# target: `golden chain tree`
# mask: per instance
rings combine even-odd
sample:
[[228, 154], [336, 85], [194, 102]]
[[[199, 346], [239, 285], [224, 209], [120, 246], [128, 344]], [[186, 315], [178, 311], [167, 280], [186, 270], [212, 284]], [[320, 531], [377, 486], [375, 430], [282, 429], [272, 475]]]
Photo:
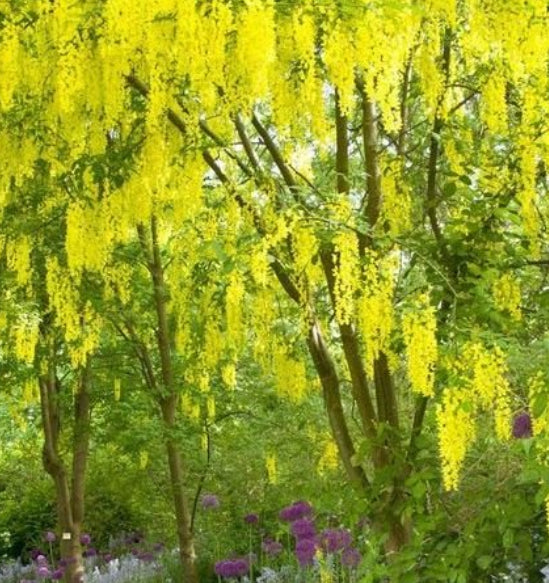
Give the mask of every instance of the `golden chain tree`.
[[[204, 384], [208, 375], [219, 373], [229, 388], [238, 382], [238, 359], [245, 343], [252, 342], [257, 361], [276, 378], [280, 393], [299, 400], [312, 384], [312, 369], [320, 381], [334, 440], [350, 480], [374, 496], [380, 475], [390, 476], [377, 505], [376, 523], [388, 531], [387, 551], [397, 550], [409, 537], [409, 525], [402, 518], [406, 487], [428, 403], [435, 400], [444, 483], [449, 490], [458, 486], [461, 465], [474, 436], [477, 417], [493, 409], [497, 437], [509, 439], [514, 401], [503, 339], [520, 338], [538, 312], [534, 292], [546, 259], [546, 166], [549, 149], [547, 56], [549, 45], [547, 6], [542, 0], [510, 1], [495, 0], [366, 2], [177, 0], [15, 1], [2, 3], [0, 104], [2, 115], [1, 199], [7, 204], [41, 159], [54, 175], [65, 175], [64, 188], [51, 193], [50, 203], [66, 210], [66, 266], [48, 264], [49, 280], [79, 285], [84, 271], [108, 276], [115, 248], [134, 241], [139, 231], [154, 280], [154, 250], [178, 240], [177, 260], [158, 284], [177, 328], [171, 354], [186, 357], [189, 378]], [[223, 282], [224, 314], [207, 301], [216, 290], [205, 291], [200, 332], [188, 325], [188, 271], [209, 253], [230, 265]], [[135, 137], [135, 148], [123, 171], [98, 179], [84, 170], [87, 160]], [[347, 385], [360, 417], [362, 447], [349, 427], [345, 404]], [[8, 268], [24, 274], [24, 260], [8, 249]], [[169, 394], [177, 396], [169, 375], [162, 380]], [[70, 296], [58, 308], [71, 312]], [[30, 249], [28, 240], [19, 240], [18, 250]]]

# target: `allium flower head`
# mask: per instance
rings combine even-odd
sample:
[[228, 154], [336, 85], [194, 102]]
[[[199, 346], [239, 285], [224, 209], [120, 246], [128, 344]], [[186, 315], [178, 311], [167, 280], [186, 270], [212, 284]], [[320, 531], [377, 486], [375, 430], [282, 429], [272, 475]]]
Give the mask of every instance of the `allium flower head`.
[[294, 521], [312, 515], [312, 507], [308, 502], [304, 501], [298, 501], [280, 511], [279, 516], [280, 520], [287, 522], [294, 522]]
[[82, 553], [83, 557], [87, 558], [91, 558], [97, 556], [97, 552], [95, 548], [88, 548]]
[[56, 538], [56, 536], [54, 532], [52, 531], [48, 531], [44, 533], [44, 540], [49, 543], [51, 543], [55, 542]]
[[47, 579], [45, 578], [50, 578], [50, 572], [47, 566], [42, 566], [37, 569], [37, 576], [40, 578]]
[[292, 523], [291, 528], [292, 533], [297, 540], [307, 539], [311, 539], [315, 537], [316, 533], [315, 526], [311, 519], [305, 518], [301, 518], [296, 520]]
[[219, 561], [215, 564], [214, 571], [218, 576], [229, 579], [239, 577], [246, 575], [249, 569], [248, 562], [242, 558], [238, 558], [234, 559], [228, 559]]
[[254, 513], [250, 513], [244, 516], [244, 522], [251, 525], [258, 524], [259, 520], [259, 516]]
[[359, 551], [355, 548], [348, 548], [343, 551], [341, 557], [341, 561], [344, 566], [351, 568], [356, 568], [359, 564], [362, 558]]
[[201, 499], [201, 504], [203, 509], [217, 509], [220, 505], [219, 499], [216, 495], [212, 494], [204, 494]]
[[51, 579], [54, 580], [62, 580], [64, 576], [64, 573], [63, 569], [56, 569], [51, 575]]
[[45, 555], [41, 554], [40, 554], [36, 556], [35, 561], [36, 561], [38, 565], [47, 565], [48, 561]]
[[91, 537], [89, 534], [85, 533], [82, 533], [80, 537], [80, 543], [83, 545], [89, 545], [91, 542]]
[[312, 565], [313, 563], [317, 547], [315, 539], [302, 539], [297, 542], [295, 551], [297, 559], [301, 567]]
[[33, 561], [37, 560], [38, 556], [43, 555], [44, 555], [43, 551], [39, 549], [33, 549], [30, 554], [31, 558]]
[[270, 557], [274, 557], [278, 555], [283, 551], [283, 545], [279, 542], [268, 538], [263, 541], [262, 546], [263, 552]]
[[343, 528], [327, 528], [320, 535], [319, 540], [321, 547], [328, 553], [334, 553], [344, 549], [350, 546], [352, 542], [351, 532]]
[[532, 437], [533, 432], [532, 429], [532, 422], [531, 418], [529, 414], [524, 412], [515, 417], [513, 421], [513, 437], [518, 439], [523, 438], [527, 438]]

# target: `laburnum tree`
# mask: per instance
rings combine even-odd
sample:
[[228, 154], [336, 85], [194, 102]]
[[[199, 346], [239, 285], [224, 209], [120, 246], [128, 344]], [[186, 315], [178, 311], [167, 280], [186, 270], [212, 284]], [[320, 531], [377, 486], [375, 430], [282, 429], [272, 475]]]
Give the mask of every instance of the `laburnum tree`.
[[[545, 335], [544, 280], [546, 265], [546, 164], [548, 152], [547, 6], [542, 0], [510, 1], [355, 2], [182, 0], [78, 2], [14, 1], [2, 9], [0, 101], [2, 120], [1, 192], [5, 205], [22, 181], [44, 164], [65, 183], [50, 196], [64, 199], [66, 281], [80, 285], [85, 273], [98, 275], [121, 297], [132, 286], [116, 255], [121, 246], [139, 246], [154, 287], [158, 362], [152, 362], [167, 430], [192, 386], [207, 388], [209, 378], [219, 374], [229, 388], [238, 383], [238, 360], [244, 346], [251, 345], [256, 359], [284, 395], [300, 400], [319, 380], [333, 437], [349, 480], [371, 501], [373, 527], [384, 534], [386, 553], [397, 552], [410, 538], [413, 525], [406, 511], [407, 480], [414, 472], [426, 410], [435, 407], [444, 486], [458, 488], [460, 471], [480, 420], [493, 413], [495, 434], [503, 441], [510, 439], [513, 412], [530, 399], [540, 444], [546, 439], [545, 362], [530, 362], [530, 382], [508, 367], [508, 354], [529, 350], [527, 344]], [[188, 581], [195, 581], [190, 534], [180, 531], [180, 547]], [[117, 171], [90, 174], [90, 161], [97, 155], [112, 160]], [[183, 476], [175, 471], [167, 438], [175, 497], [184, 495]], [[359, 432], [350, 427], [347, 399], [353, 403], [360, 420]], [[116, 146], [134, 140], [130, 150]]]

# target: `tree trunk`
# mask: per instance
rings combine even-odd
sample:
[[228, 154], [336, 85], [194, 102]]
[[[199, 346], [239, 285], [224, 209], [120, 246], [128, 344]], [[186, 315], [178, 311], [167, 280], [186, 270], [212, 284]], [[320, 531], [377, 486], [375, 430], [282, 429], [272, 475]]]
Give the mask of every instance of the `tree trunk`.
[[184, 488], [184, 470], [182, 458], [176, 439], [173, 435], [175, 423], [176, 399], [174, 395], [162, 402], [162, 413], [166, 431], [166, 449], [169, 463], [170, 479], [176, 517], [180, 559], [183, 570], [183, 582], [188, 583], [198, 583], [198, 574], [196, 568], [196, 557], [192, 532], [189, 505]]
[[60, 429], [60, 423], [58, 401], [58, 381], [52, 367], [48, 374], [39, 378], [43, 432], [44, 430], [43, 461], [44, 469], [54, 480], [58, 520], [61, 531], [60, 549], [62, 558], [66, 561], [65, 579], [66, 583], [79, 583], [84, 580], [84, 573], [80, 543], [80, 535], [79, 526], [74, 521], [69, 481], [64, 463], [59, 453], [58, 444]]
[[182, 456], [174, 431], [176, 427], [176, 415], [178, 399], [178, 395], [174, 387], [174, 378], [171, 347], [171, 339], [168, 319], [167, 306], [168, 299], [165, 285], [163, 268], [158, 241], [156, 217], [151, 218], [151, 247], [149, 252], [144, 230], [139, 228], [139, 234], [142, 245], [148, 256], [150, 270], [154, 291], [154, 298], [157, 317], [157, 340], [160, 362], [163, 389], [158, 401], [161, 408], [166, 434], [166, 445], [177, 526], [181, 566], [183, 570], [183, 583], [199, 583], [196, 567], [196, 557], [188, 502], [185, 490], [185, 474]]

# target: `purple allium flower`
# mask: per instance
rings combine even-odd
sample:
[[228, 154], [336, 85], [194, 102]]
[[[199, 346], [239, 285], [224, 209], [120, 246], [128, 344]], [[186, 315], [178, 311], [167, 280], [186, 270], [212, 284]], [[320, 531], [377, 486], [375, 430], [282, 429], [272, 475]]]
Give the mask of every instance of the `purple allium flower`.
[[275, 557], [281, 553], [283, 549], [283, 545], [279, 542], [268, 538], [262, 542], [262, 549], [265, 554], [271, 557]]
[[242, 558], [237, 558], [235, 559], [229, 559], [216, 562], [214, 569], [215, 573], [220, 576], [227, 579], [232, 578], [241, 577], [247, 574], [249, 569], [248, 562]]
[[344, 549], [350, 546], [352, 542], [351, 532], [343, 528], [330, 528], [324, 530], [320, 535], [320, 545], [327, 553], [334, 553]]
[[532, 437], [533, 432], [532, 429], [532, 423], [530, 415], [525, 412], [514, 417], [513, 423], [513, 437], [518, 439], [521, 438], [527, 438]]
[[88, 558], [95, 557], [97, 554], [97, 550], [91, 547], [87, 549], [82, 553], [83, 557]]
[[89, 545], [91, 542], [91, 537], [89, 534], [85, 533], [83, 533], [80, 537], [80, 543], [83, 545]]
[[47, 566], [42, 566], [38, 568], [37, 572], [37, 576], [40, 578], [49, 578], [51, 574]]
[[258, 524], [259, 520], [259, 516], [257, 514], [253, 513], [248, 513], [244, 518], [245, 523], [252, 525]]
[[56, 536], [54, 532], [52, 531], [48, 531], [44, 533], [44, 540], [49, 543], [51, 543], [55, 542], [56, 538]]
[[54, 580], [62, 580], [64, 576], [64, 571], [65, 570], [57, 568], [51, 575], [51, 579]]
[[32, 560], [35, 561], [37, 560], [38, 556], [44, 555], [43, 551], [39, 549], [33, 549], [30, 554]]
[[312, 507], [308, 502], [304, 501], [298, 501], [280, 511], [279, 516], [280, 520], [287, 522], [294, 522], [294, 521], [311, 515], [312, 511]]
[[316, 533], [315, 525], [310, 519], [306, 518], [302, 518], [296, 520], [292, 523], [291, 528], [292, 533], [297, 540], [307, 539], [311, 539], [315, 537]]
[[103, 555], [103, 560], [107, 563], [109, 563], [112, 559], [113, 558], [111, 554], [109, 553], [107, 553]]
[[40, 554], [36, 556], [35, 560], [38, 565], [47, 565], [48, 563], [47, 557], [42, 554]]
[[297, 542], [295, 551], [297, 559], [301, 567], [307, 566], [313, 564], [313, 560], [316, 552], [316, 543], [314, 539], [302, 539]]
[[203, 509], [217, 509], [220, 505], [219, 499], [216, 495], [212, 494], [204, 494], [201, 499], [201, 504]]
[[351, 568], [356, 568], [359, 564], [362, 558], [359, 551], [355, 548], [348, 548], [343, 551], [341, 558], [342, 565]]

